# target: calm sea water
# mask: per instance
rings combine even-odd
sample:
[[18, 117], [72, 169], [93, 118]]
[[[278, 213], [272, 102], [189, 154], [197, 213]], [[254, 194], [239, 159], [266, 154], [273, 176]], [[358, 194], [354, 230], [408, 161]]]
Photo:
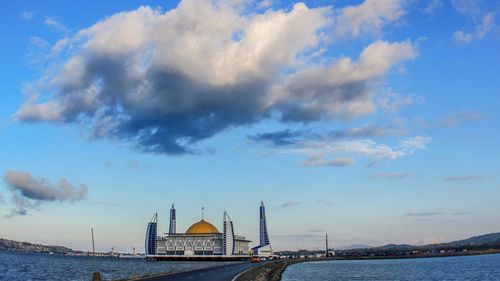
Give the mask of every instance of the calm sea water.
[[[92, 267], [92, 258], [86, 257], [77, 257], [37, 254], [4, 253], [0, 252], [0, 280], [19, 281], [44, 280], [63, 280], [88, 281], [91, 279]], [[121, 279], [133, 276], [176, 271], [182, 271], [223, 265], [233, 262], [170, 262], [166, 261], [150, 262], [140, 259], [118, 259], [96, 258], [96, 264], [99, 271], [103, 274], [104, 280], [110, 280]]]
[[363, 260], [307, 262], [293, 265], [288, 267], [283, 275], [282, 281], [286, 281], [349, 280], [397, 280], [404, 281], [437, 280], [455, 280], [459, 281], [466, 280], [479, 280], [483, 281], [492, 280], [500, 280], [500, 254], [489, 255], [454, 257], [410, 259], [384, 260]]

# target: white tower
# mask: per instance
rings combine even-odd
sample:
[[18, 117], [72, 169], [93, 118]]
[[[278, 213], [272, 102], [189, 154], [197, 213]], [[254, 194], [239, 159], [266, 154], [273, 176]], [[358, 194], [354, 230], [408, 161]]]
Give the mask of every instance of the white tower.
[[172, 206], [170, 210], [170, 218], [169, 231], [169, 235], [172, 235], [176, 233], [176, 210], [174, 206], [174, 204], [172, 204]]
[[235, 246], [234, 241], [234, 231], [233, 224], [230, 218], [227, 213], [228, 212], [224, 212], [223, 225], [223, 255], [233, 255]]

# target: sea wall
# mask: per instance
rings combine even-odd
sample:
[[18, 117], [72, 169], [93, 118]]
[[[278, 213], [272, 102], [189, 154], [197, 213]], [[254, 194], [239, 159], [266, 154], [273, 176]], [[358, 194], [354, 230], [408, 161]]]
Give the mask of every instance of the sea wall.
[[297, 263], [306, 261], [310, 261], [312, 260], [296, 259], [291, 260], [279, 260], [271, 262], [267, 262], [259, 266], [250, 269], [242, 274], [236, 278], [236, 281], [277, 281], [281, 280], [281, 277], [287, 266]]

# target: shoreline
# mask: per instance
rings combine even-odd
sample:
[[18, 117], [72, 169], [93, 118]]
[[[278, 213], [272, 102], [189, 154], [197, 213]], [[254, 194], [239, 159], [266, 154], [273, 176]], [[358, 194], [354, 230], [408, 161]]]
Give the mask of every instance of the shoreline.
[[252, 268], [242, 273], [233, 279], [233, 281], [280, 281], [284, 272], [291, 265], [307, 262], [327, 261], [344, 260], [388, 260], [393, 259], [436, 258], [470, 256], [500, 254], [500, 250], [491, 250], [489, 251], [452, 253], [429, 255], [411, 255], [389, 256], [375, 256], [353, 257], [341, 257], [319, 258], [308, 258], [286, 259], [269, 262], [263, 264]]

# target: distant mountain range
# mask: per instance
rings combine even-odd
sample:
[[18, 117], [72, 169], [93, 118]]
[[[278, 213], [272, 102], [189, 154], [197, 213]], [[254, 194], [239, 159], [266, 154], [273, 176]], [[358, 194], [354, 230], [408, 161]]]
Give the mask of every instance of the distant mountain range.
[[35, 253], [44, 253], [65, 254], [79, 252], [66, 247], [60, 246], [43, 245], [39, 244], [34, 244], [26, 242], [21, 242], [12, 240], [2, 239], [0, 237], [0, 251], [16, 252]]
[[338, 250], [342, 250], [359, 249], [363, 249], [372, 248], [372, 246], [364, 244], [350, 244], [352, 245], [345, 246], [341, 246], [335, 249]]
[[411, 245], [407, 244], [389, 244], [377, 247], [364, 247], [367, 245], [360, 245], [361, 247], [352, 248], [352, 247], [347, 248], [338, 250], [344, 250], [349, 251], [358, 250], [381, 251], [387, 251], [410, 250], [429, 250], [444, 249], [467, 248], [489, 248], [496, 249], [500, 248], [500, 233], [492, 233], [490, 234], [480, 235], [465, 239], [446, 243], [431, 244], [420, 246]]

